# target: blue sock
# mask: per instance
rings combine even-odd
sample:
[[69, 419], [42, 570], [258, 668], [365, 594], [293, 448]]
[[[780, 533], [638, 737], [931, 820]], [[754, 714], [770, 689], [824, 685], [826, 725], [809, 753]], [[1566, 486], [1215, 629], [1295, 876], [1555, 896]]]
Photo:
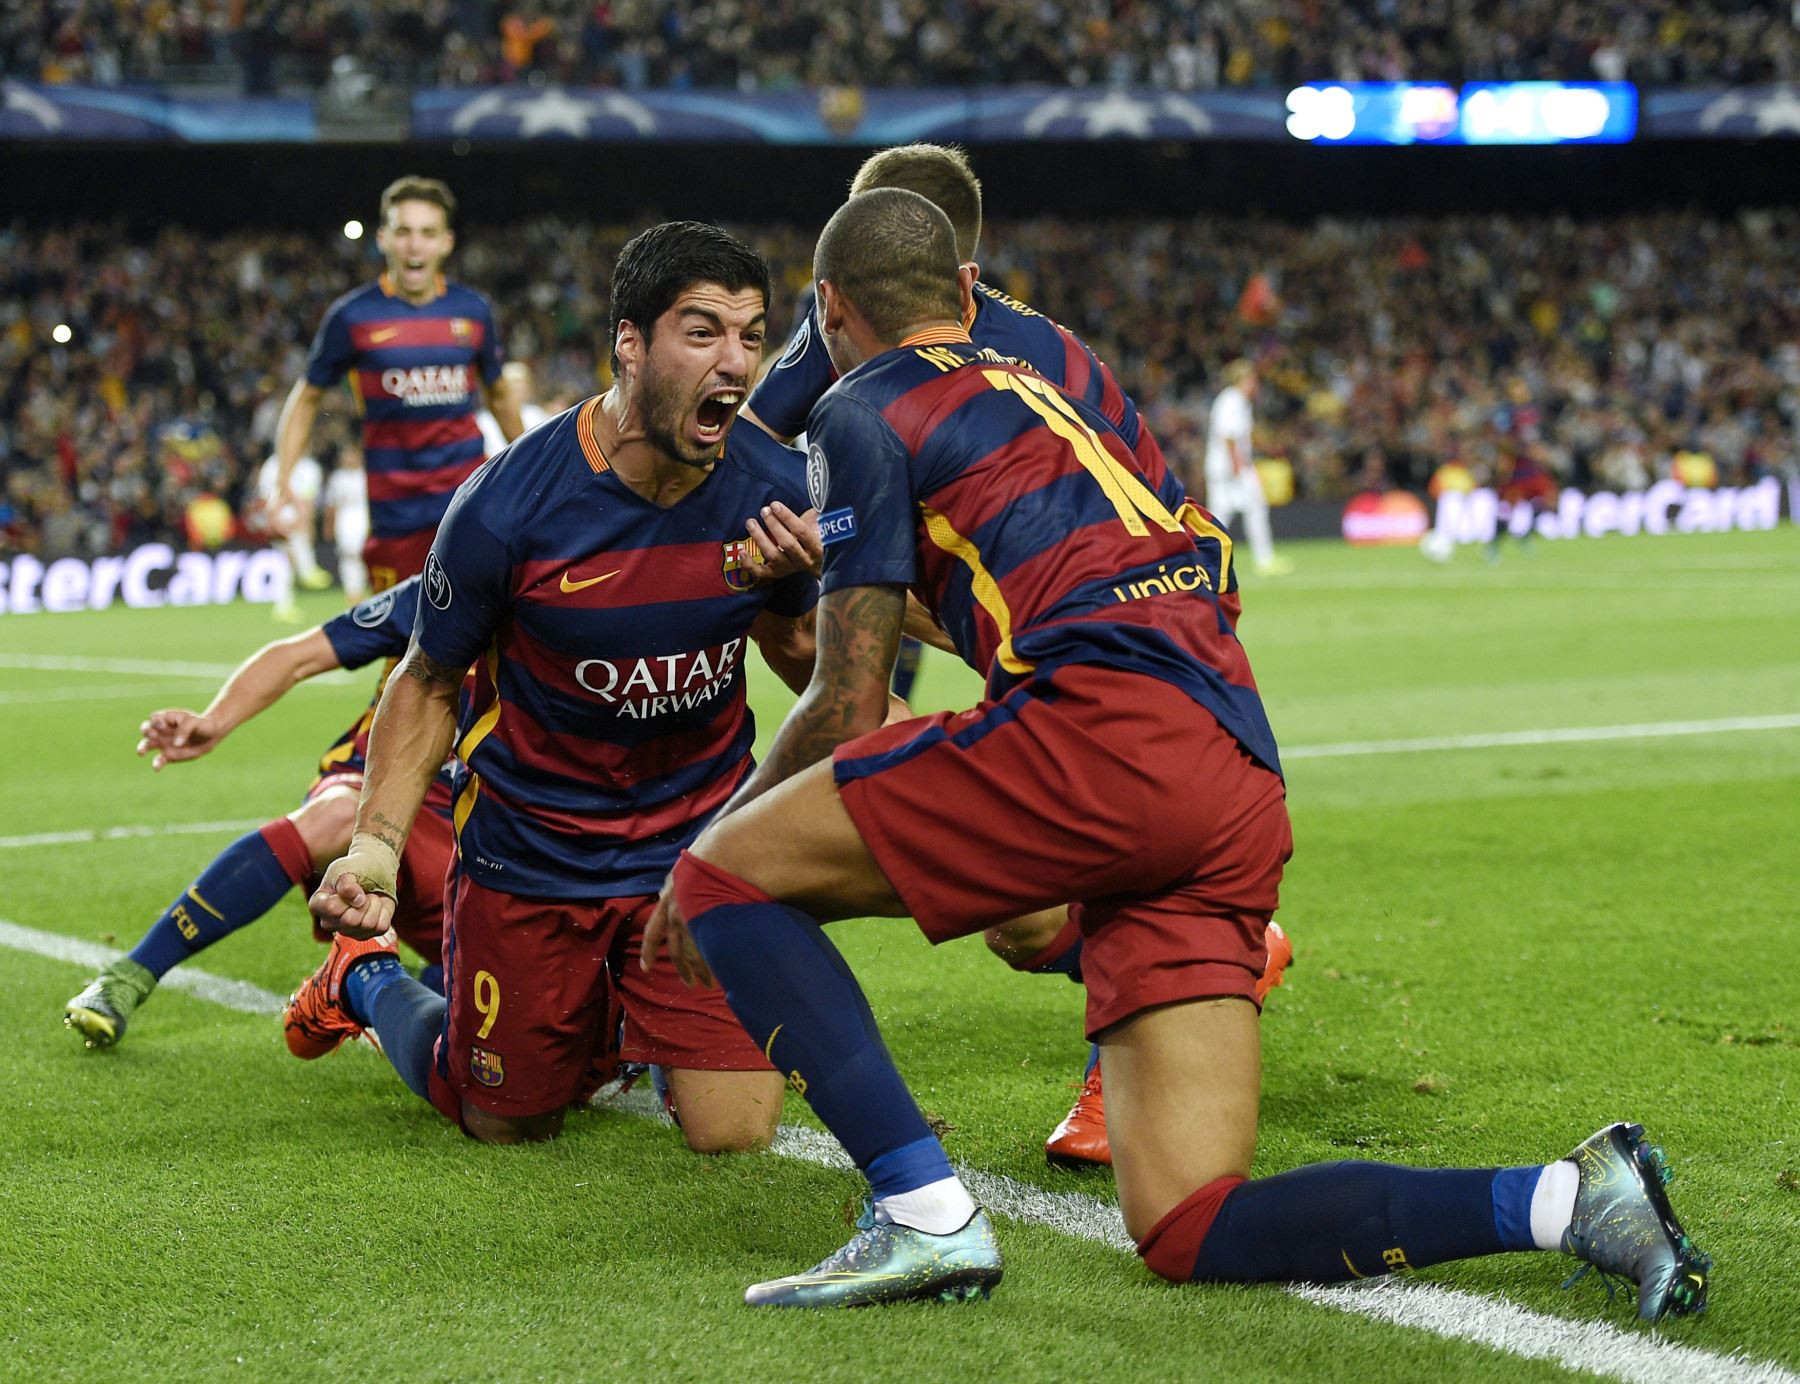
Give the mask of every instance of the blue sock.
[[953, 1176], [948, 1159], [894, 1066], [861, 989], [841, 955], [815, 920], [795, 909], [771, 901], [710, 907], [688, 921], [691, 934], [741, 1023], [814, 1110], [868, 1178], [875, 1199], [896, 1195]]
[[1084, 1080], [1093, 1073], [1094, 1069], [1098, 1066], [1100, 1058], [1100, 1050], [1097, 1043], [1091, 1043], [1088, 1057], [1083, 1076]]
[[1075, 942], [1053, 960], [1045, 964], [1030, 966], [1031, 973], [1042, 974], [1059, 974], [1078, 984], [1083, 983], [1083, 974], [1081, 966], [1083, 951], [1083, 940], [1078, 937]]
[[342, 985], [345, 1005], [363, 1026], [375, 1029], [384, 1053], [407, 1087], [423, 1099], [429, 1100], [428, 1075], [448, 1005], [446, 999], [408, 975], [395, 956], [376, 954], [352, 962]]
[[285, 868], [260, 831], [249, 832], [227, 847], [169, 907], [130, 952], [130, 958], [159, 977], [175, 966], [270, 911], [294, 885]]
[[892, 677], [892, 688], [894, 695], [909, 703], [921, 660], [923, 646], [920, 641], [903, 637], [898, 651]]
[[444, 966], [440, 963], [431, 963], [422, 967], [417, 977], [418, 981], [427, 988], [441, 996], [446, 995], [445, 974]]
[[[1529, 1234], [1530, 1193], [1540, 1169], [1425, 1169], [1358, 1161], [1316, 1164], [1238, 1185], [1226, 1195], [1199, 1248], [1192, 1275], [1196, 1281], [1246, 1281], [1332, 1282], [1424, 1267], [1445, 1261], [1534, 1247]], [[1524, 1188], [1521, 1243], [1516, 1196]]]

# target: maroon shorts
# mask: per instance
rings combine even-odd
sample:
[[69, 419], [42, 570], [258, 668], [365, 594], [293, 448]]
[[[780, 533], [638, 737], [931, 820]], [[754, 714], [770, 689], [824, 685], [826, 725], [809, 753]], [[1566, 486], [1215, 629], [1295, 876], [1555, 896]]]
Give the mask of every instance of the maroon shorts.
[[[393, 925], [397, 935], [428, 963], [441, 963], [446, 880], [455, 852], [454, 831], [450, 819], [432, 810], [431, 797], [417, 815], [401, 858]], [[307, 802], [334, 788], [344, 787], [360, 794], [364, 774], [356, 771], [338, 771], [321, 776], [306, 793]], [[329, 944], [332, 935], [314, 919], [314, 938]], [[321, 876], [315, 876], [307, 885], [308, 894], [317, 889]]]
[[648, 974], [639, 968], [639, 944], [656, 898], [641, 896], [582, 903], [524, 898], [489, 889], [459, 873], [451, 878], [446, 953], [448, 1013], [431, 1084], [433, 1102], [460, 1123], [462, 1102], [512, 1119], [551, 1112], [588, 1098], [622, 1060], [699, 1070], [771, 1070], [769, 1063], [732, 1014], [722, 990], [684, 986], [665, 953]]
[[413, 534], [389, 538], [371, 536], [363, 542], [362, 557], [369, 577], [371, 592], [378, 593], [422, 572], [435, 535], [435, 528]]
[[1212, 716], [1176, 687], [1152, 678], [1078, 664], [961, 713], [943, 713], [884, 728], [839, 747], [833, 765], [842, 800], [866, 844], [927, 937], [939, 943], [1057, 903], [1069, 903], [1082, 935], [1090, 1036], [1150, 1006], [1186, 999], [1238, 995], [1250, 998], [1266, 962], [1264, 935], [1292, 843], [1281, 778], [1256, 763]]

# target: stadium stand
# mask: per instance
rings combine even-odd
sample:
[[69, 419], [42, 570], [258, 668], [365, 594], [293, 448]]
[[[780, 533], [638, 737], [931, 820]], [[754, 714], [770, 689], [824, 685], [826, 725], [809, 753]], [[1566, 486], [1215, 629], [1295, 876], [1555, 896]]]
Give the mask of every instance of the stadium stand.
[[[1800, 296], [1787, 269], [1800, 253], [1800, 213], [1788, 210], [1720, 219], [1668, 212], [1591, 222], [1500, 216], [1317, 222], [1307, 226], [1208, 217], [1099, 224], [1046, 219], [993, 223], [983, 242], [986, 280], [1052, 314], [1091, 341], [1141, 402], [1176, 464], [1197, 468], [1216, 372], [1238, 355], [1262, 361], [1267, 384], [1259, 401], [1259, 454], [1289, 459], [1302, 497], [1327, 498], [1386, 482], [1424, 488], [1437, 466], [1454, 458], [1485, 479], [1512, 449], [1527, 449], [1569, 483], [1631, 490], [1673, 473], [1731, 484], [1795, 472], [1800, 432]], [[0, 550], [96, 553], [183, 535], [191, 502], [210, 493], [236, 504], [270, 446], [282, 391], [298, 370], [308, 328], [346, 284], [375, 271], [362, 246], [265, 231], [210, 238], [175, 229], [141, 242], [119, 228], [88, 224], [0, 235]], [[554, 407], [596, 391], [604, 368], [605, 272], [630, 229], [544, 219], [470, 233], [452, 272], [494, 296], [511, 356], [532, 362], [541, 399]], [[746, 228], [790, 292], [804, 286], [811, 238], [797, 227]], [[319, 434], [322, 452], [352, 435], [347, 395]]]
[[761, 91], [800, 85], [942, 86], [969, 83], [1148, 83], [1180, 90], [1279, 86], [1319, 80], [1628, 80], [1657, 84], [1784, 81], [1800, 73], [1800, 37], [1790, 5], [1762, 0], [1523, 0], [1507, 5], [1419, 0], [1213, 0], [1181, 7], [1142, 0], [966, 0], [946, 5], [920, 0], [782, 0], [764, 5], [741, 0], [522, 0], [156, 0], [142, 5], [100, 0], [0, 7], [0, 74], [32, 80], [108, 84], [144, 80], [237, 84], [252, 92], [378, 79], [460, 87], [543, 80], [624, 87], [727, 87]]

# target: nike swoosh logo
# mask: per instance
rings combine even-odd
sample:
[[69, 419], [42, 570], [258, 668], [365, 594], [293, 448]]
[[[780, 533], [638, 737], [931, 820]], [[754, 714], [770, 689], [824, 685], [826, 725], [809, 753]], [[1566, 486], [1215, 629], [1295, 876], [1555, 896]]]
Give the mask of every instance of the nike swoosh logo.
[[564, 593], [574, 593], [595, 585], [619, 574], [620, 568], [613, 571], [593, 578], [572, 582], [567, 571], [562, 574], [560, 588]]
[[372, 332], [369, 339], [372, 344], [378, 344], [389, 340], [399, 335], [402, 329], [395, 327]]

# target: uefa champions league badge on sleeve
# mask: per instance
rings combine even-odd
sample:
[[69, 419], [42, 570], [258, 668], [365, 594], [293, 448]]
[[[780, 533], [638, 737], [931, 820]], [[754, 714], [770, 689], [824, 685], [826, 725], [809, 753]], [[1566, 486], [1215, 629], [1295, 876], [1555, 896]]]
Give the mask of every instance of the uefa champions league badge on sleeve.
[[790, 368], [799, 361], [805, 352], [810, 341], [812, 328], [812, 316], [809, 312], [802, 320], [781, 357], [776, 362], [774, 369]]
[[439, 610], [448, 610], [452, 600], [451, 584], [434, 549], [428, 556], [424, 571], [425, 592], [430, 605]]
[[819, 522], [822, 545], [827, 546], [852, 538], [857, 530], [853, 508], [845, 507], [833, 511], [822, 513]]
[[809, 499], [813, 508], [823, 512], [828, 494], [829, 478], [827, 461], [822, 449], [817, 443], [809, 445], [806, 467], [806, 480]]
[[352, 621], [356, 626], [367, 629], [376, 629], [387, 620], [393, 609], [396, 597], [393, 589], [388, 589], [358, 604], [352, 612]]

